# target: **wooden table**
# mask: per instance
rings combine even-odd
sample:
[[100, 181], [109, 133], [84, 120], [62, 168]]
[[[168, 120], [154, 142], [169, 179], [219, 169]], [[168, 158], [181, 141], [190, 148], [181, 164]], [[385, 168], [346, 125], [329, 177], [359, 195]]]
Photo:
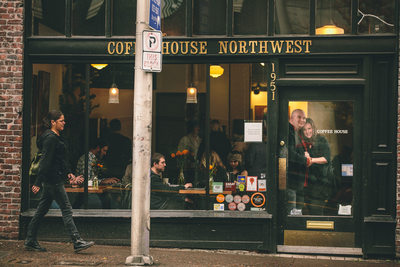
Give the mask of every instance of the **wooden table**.
[[[180, 191], [179, 189], [179, 194], [192, 194], [205, 195], [206, 193], [206, 189], [181, 189]], [[221, 193], [217, 192], [213, 192], [211, 189], [209, 192], [209, 194], [230, 194], [233, 192], [231, 191], [224, 191]]]

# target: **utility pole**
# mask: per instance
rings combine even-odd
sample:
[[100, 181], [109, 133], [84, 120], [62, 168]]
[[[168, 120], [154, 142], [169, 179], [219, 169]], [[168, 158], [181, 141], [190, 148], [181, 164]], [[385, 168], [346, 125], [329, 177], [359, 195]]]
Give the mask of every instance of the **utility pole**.
[[153, 265], [153, 259], [149, 254], [150, 209], [150, 171], [151, 149], [152, 117], [152, 73], [148, 73], [141, 69], [143, 44], [142, 35], [144, 30], [149, 29], [146, 23], [147, 7], [147, 1], [143, 0], [137, 0], [137, 7], [136, 34], [135, 62], [134, 91], [133, 132], [132, 178], [131, 241], [131, 255], [126, 258], [125, 265]]

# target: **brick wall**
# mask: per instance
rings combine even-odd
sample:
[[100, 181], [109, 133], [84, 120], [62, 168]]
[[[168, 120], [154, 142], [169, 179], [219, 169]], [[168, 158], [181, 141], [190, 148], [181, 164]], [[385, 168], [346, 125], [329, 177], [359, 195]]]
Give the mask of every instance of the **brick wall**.
[[22, 109], [23, 83], [23, 0], [0, 0], [0, 238], [7, 239], [17, 239], [19, 230], [19, 220], [21, 197], [21, 176], [22, 142], [22, 118], [21, 113]]

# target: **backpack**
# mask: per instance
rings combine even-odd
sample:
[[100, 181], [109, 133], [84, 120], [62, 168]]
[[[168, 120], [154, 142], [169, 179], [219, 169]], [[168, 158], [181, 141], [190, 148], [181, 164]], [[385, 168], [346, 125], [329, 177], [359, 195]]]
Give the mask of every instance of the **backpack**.
[[37, 177], [39, 170], [40, 162], [42, 158], [42, 154], [41, 152], [37, 152], [33, 158], [30, 165], [29, 172], [29, 176], [32, 177]]

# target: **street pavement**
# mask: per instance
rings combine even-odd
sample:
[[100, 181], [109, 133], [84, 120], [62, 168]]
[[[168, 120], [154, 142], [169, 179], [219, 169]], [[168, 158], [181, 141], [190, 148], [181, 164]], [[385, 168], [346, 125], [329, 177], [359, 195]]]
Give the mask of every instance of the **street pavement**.
[[[343, 257], [333, 256], [311, 255], [277, 254], [266, 254], [254, 252], [232, 250], [209, 250], [187, 249], [161, 248], [150, 248], [150, 254], [154, 260], [153, 266], [190, 267], [219, 266], [297, 266], [301, 267], [310, 266], [358, 266], [362, 267], [377, 266], [400, 266], [400, 260], [396, 259], [392, 260], [376, 260], [370, 259], [366, 260], [358, 257]], [[0, 240], [0, 266], [112, 266], [125, 266], [125, 258], [130, 255], [130, 246], [116, 246], [96, 245], [86, 250], [79, 253], [74, 253], [72, 243], [54, 242], [41, 242], [39, 243], [49, 251], [45, 252], [37, 252], [25, 251], [23, 245], [23, 241], [4, 240]]]

